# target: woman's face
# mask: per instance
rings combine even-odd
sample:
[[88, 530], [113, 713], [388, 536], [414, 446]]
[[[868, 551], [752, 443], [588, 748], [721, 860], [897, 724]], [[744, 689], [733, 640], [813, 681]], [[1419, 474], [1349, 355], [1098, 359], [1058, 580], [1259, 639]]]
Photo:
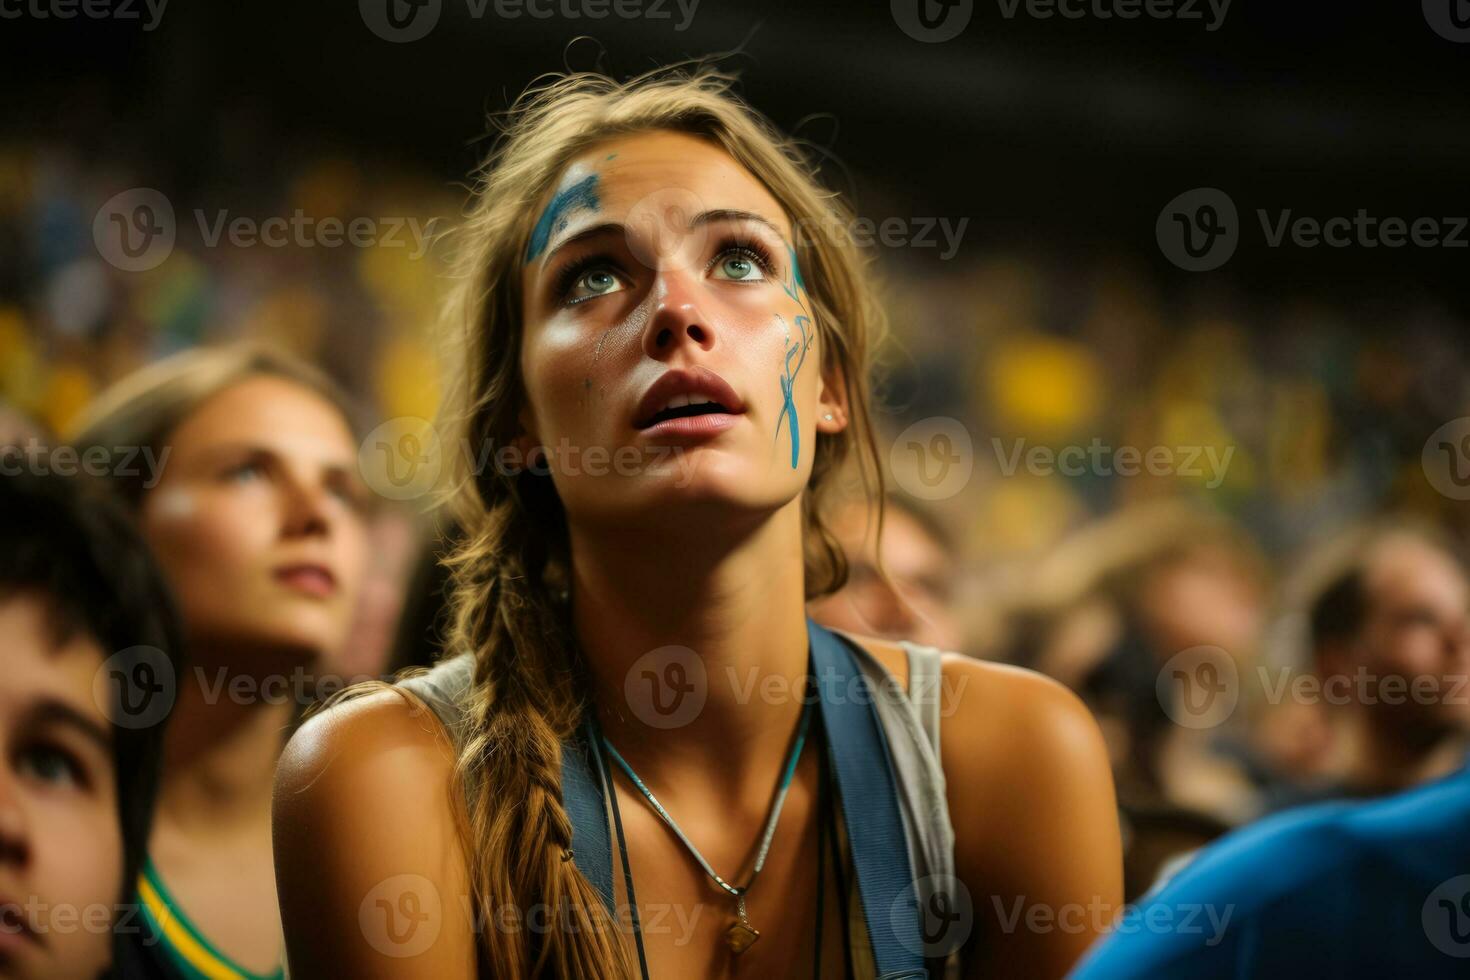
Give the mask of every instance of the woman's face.
[[[715, 144], [684, 134], [657, 131], [608, 141], [572, 161], [541, 210], [524, 257], [524, 339], [520, 364], [527, 394], [519, 448], [544, 447], [559, 496], [572, 520], [626, 522], [688, 503], [733, 505], [754, 511], [775, 509], [798, 496], [810, 473], [816, 432], [835, 433], [847, 424], [840, 383], [820, 376], [821, 355], [810, 299], [794, 262], [791, 223], [771, 192]], [[714, 402], [704, 409], [683, 403]]]
[[170, 437], [162, 479], [143, 496], [143, 530], [178, 598], [187, 631], [204, 659], [216, 648], [280, 651], [292, 657], [332, 654], [344, 641], [361, 579], [365, 553], [364, 506], [367, 495], [356, 468], [356, 443], [338, 408], [311, 389], [284, 378], [262, 375], [241, 380], [209, 398], [183, 421]]

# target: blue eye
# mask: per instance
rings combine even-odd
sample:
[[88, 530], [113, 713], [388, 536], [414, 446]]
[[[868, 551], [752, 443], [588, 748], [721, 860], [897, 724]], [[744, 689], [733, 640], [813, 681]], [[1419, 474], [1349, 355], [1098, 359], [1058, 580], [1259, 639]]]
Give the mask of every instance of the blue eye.
[[42, 782], [54, 784], [67, 784], [79, 787], [86, 786], [85, 773], [80, 763], [68, 752], [56, 746], [45, 744], [39, 744], [22, 751], [18, 765], [21, 771]]
[[728, 238], [720, 243], [720, 251], [711, 265], [717, 273], [725, 273], [715, 277], [733, 281], [763, 281], [771, 270], [770, 253], [757, 241]]
[[229, 467], [224, 474], [226, 479], [238, 482], [245, 482], [258, 476], [264, 475], [265, 469], [264, 465], [256, 460], [251, 460]]

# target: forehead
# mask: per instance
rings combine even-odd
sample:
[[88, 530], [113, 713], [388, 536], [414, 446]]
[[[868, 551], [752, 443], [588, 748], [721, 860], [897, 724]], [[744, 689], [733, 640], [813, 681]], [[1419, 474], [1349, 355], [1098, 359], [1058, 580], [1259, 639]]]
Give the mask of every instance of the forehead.
[[571, 160], [553, 190], [542, 204], [540, 230], [552, 245], [564, 233], [598, 222], [621, 221], [637, 210], [648, 205], [676, 205], [688, 214], [703, 210], [738, 209], [758, 213], [774, 223], [790, 241], [790, 223], [782, 207], [768, 189], [718, 144], [686, 133], [658, 131], [607, 140]]
[[333, 403], [310, 388], [289, 379], [267, 375], [259, 375], [237, 381], [206, 399], [179, 425], [170, 441], [180, 453], [218, 443], [249, 443], [334, 458], [355, 452], [354, 440], [346, 421]]
[[1470, 596], [1470, 582], [1455, 561], [1436, 547], [1412, 538], [1398, 538], [1382, 544], [1369, 566], [1367, 578], [1370, 591], [1382, 597], [1401, 600], [1433, 595], [1447, 601], [1463, 604]]
[[93, 637], [80, 629], [60, 644], [53, 629], [53, 609], [49, 600], [39, 593], [23, 592], [0, 599], [0, 633], [4, 638], [6, 681], [0, 688], [0, 716], [42, 697], [57, 699], [105, 725], [108, 719], [93, 697], [93, 686], [104, 659], [102, 649]]

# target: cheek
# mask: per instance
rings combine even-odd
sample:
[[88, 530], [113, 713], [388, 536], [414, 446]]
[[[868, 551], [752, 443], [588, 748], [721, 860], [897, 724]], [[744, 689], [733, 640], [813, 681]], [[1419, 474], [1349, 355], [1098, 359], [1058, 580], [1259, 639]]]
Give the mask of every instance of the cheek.
[[274, 518], [265, 502], [244, 493], [227, 493], [182, 487], [158, 490], [159, 497], [150, 502], [145, 524], [148, 539], [181, 596], [196, 587], [217, 594], [222, 583], [237, 582], [258, 568], [261, 555], [275, 528]]
[[37, 821], [35, 865], [37, 892], [58, 906], [78, 909], [79, 921], [101, 915], [100, 908], [111, 909], [120, 891], [122, 851], [115, 800], [109, 796], [105, 799], [97, 798], [56, 800], [42, 805], [43, 818]]

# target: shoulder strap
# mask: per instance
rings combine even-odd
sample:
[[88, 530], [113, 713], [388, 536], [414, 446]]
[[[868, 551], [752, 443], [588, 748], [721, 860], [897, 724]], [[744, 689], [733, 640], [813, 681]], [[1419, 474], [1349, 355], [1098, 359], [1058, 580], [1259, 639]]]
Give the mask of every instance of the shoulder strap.
[[937, 757], [940, 745], [942, 677], [942, 652], [937, 648], [904, 641], [902, 645], [906, 651], [909, 670], [908, 696], [915, 708], [922, 728]]
[[613, 879], [612, 852], [604, 794], [607, 776], [603, 773], [600, 753], [587, 749], [595, 743], [590, 720], [579, 731], [563, 743], [561, 768], [563, 804], [573, 828], [573, 859], [578, 869], [598, 890], [610, 915], [616, 919]]
[[[871, 690], [863, 692], [864, 678], [851, 650], [838, 637], [808, 618], [809, 644], [832, 773], [836, 779], [858, 890], [879, 980], [920, 980], [927, 977], [913, 871], [906, 846], [894, 846], [906, 838], [896, 787], [896, 777]], [[586, 725], [562, 744], [562, 801], [573, 826], [574, 859], [579, 870], [595, 885], [614, 917], [613, 866], [600, 753], [586, 750], [596, 743]]]
[[851, 650], [834, 633], [807, 618], [812, 659], [833, 774], [836, 778], [858, 889], [879, 980], [926, 977], [914, 878], [907, 848], [895, 845], [906, 838], [896, 787], [896, 775], [874, 701], [875, 691], [862, 692], [863, 676]]

